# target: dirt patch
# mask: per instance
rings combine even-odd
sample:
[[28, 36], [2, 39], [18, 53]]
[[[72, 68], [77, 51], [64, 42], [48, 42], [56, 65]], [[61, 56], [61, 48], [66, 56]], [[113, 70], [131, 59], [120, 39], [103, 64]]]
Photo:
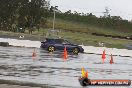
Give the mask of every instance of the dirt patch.
[[19, 33], [21, 34], [15, 33], [0, 33], [0, 38], [9, 38], [22, 40], [26, 40], [39, 41], [43, 40], [45, 37], [44, 36], [34, 35], [27, 34], [23, 34]]
[[[23, 82], [12, 80], [6, 80], [0, 79], [0, 87], [4, 85], [2, 84], [7, 84], [3, 86], [5, 87], [2, 88], [22, 88], [24, 87], [22, 86], [27, 86], [23, 88], [53, 88], [55, 88], [48, 85], [44, 84], [46, 85], [42, 84], [38, 84], [27, 82]], [[12, 86], [13, 87], [11, 87], [11, 86]], [[17, 87], [15, 87], [15, 86], [16, 86]], [[19, 86], [20, 87], [18, 87], [18, 86]]]
[[130, 38], [126, 36], [120, 36], [112, 35], [102, 34], [96, 33], [92, 33], [92, 35], [99, 36], [109, 37], [114, 38], [123, 39], [127, 39], [132, 40], [132, 38]]

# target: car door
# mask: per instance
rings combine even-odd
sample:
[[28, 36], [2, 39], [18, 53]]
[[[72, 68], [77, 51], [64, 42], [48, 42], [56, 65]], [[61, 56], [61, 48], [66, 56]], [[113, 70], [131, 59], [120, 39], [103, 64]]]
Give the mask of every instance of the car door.
[[56, 43], [54, 45], [57, 50], [63, 50], [64, 49], [64, 45], [62, 44], [63, 40], [62, 39], [58, 39], [57, 41], [56, 39]]
[[69, 41], [65, 40], [63, 42], [63, 48], [67, 47], [65, 48], [69, 51], [73, 50], [72, 49], [72, 45]]

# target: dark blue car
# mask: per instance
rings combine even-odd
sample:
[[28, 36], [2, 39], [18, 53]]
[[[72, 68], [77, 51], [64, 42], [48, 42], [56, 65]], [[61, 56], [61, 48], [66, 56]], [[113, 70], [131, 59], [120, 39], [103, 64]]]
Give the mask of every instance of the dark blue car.
[[73, 44], [66, 40], [62, 39], [54, 39], [46, 38], [46, 40], [42, 42], [41, 43], [41, 48], [43, 48], [50, 52], [53, 52], [57, 50], [63, 51], [65, 47], [66, 47], [66, 48], [68, 52], [72, 52], [74, 54], [83, 53], [84, 51], [84, 49], [82, 47], [75, 44]]

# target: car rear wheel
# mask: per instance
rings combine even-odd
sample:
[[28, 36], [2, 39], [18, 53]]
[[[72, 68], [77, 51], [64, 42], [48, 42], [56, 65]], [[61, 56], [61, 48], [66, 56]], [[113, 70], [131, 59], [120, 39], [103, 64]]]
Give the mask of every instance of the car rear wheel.
[[54, 52], [55, 51], [55, 47], [53, 46], [49, 46], [48, 49], [49, 52]]
[[79, 49], [77, 48], [73, 48], [72, 52], [74, 53], [72, 54], [78, 54], [79, 53]]

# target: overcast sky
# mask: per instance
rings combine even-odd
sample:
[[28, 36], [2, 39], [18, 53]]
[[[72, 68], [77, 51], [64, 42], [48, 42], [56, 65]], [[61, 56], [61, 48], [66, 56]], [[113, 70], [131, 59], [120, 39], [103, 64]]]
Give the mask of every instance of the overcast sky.
[[51, 5], [54, 6], [58, 6], [58, 10], [59, 9], [64, 12], [69, 10], [81, 12], [87, 13], [91, 13], [90, 12], [99, 17], [99, 16], [103, 16], [104, 14], [101, 12], [105, 12], [105, 8], [108, 7], [110, 15], [115, 16], [120, 16], [124, 19], [131, 20], [132, 18], [132, 0], [50, 0]]

